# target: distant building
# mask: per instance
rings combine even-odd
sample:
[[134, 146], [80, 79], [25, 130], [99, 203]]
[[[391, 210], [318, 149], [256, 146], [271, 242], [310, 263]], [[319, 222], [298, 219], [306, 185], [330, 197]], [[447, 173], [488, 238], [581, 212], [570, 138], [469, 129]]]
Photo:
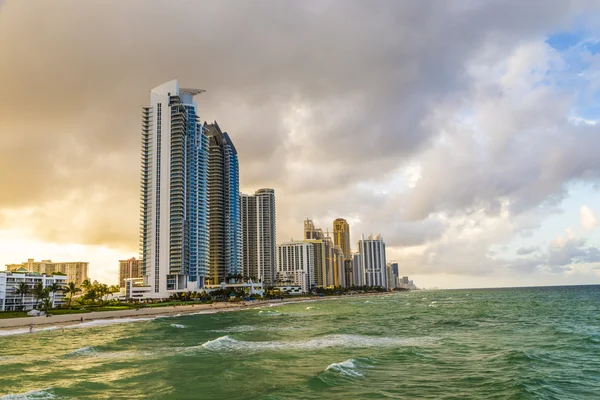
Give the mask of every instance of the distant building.
[[125, 280], [131, 278], [142, 278], [142, 273], [140, 264], [140, 260], [137, 261], [135, 257], [127, 260], [119, 260], [119, 282], [120, 288], [125, 288]]
[[326, 245], [325, 241], [321, 239], [316, 239], [312, 240], [304, 240], [304, 242], [312, 243], [314, 251], [315, 275], [315, 283], [317, 287], [327, 287], [327, 262]]
[[[32, 310], [39, 301], [31, 293], [35, 285], [41, 282], [44, 288], [48, 287], [54, 283], [56, 283], [62, 287], [66, 285], [68, 278], [64, 275], [52, 275], [40, 274], [36, 272], [27, 272], [23, 271], [15, 272], [10, 272], [0, 272], [0, 311], [23, 311]], [[51, 294], [52, 308], [59, 306], [64, 303], [65, 295], [61, 290]], [[24, 296], [14, 293], [21, 282], [26, 282], [31, 292]]]
[[345, 219], [341, 218], [336, 218], [333, 223], [333, 228], [334, 244], [340, 247], [344, 255], [344, 260], [352, 260], [350, 245], [350, 229], [349, 225]]
[[386, 287], [390, 289], [392, 289], [396, 287], [395, 280], [395, 275], [393, 274], [393, 270], [391, 264], [387, 264], [386, 267]]
[[365, 285], [364, 280], [365, 280], [364, 273], [364, 268], [361, 261], [361, 255], [360, 253], [356, 253], [354, 254], [353, 255], [353, 280], [354, 286], [363, 286]]
[[353, 261], [351, 258], [350, 260], [346, 259], [344, 262], [345, 283], [345, 287], [350, 287], [355, 286], [354, 280], [353, 265]]
[[310, 242], [300, 241], [294, 241], [290, 242], [282, 243], [277, 246], [278, 252], [278, 268], [277, 277], [278, 285], [296, 285], [302, 287], [303, 292], [307, 293], [316, 287], [315, 275], [314, 244]]
[[382, 237], [379, 235], [370, 235], [366, 240], [362, 234], [359, 244], [359, 252], [361, 255], [361, 267], [364, 269], [365, 281], [364, 285], [369, 286], [376, 286], [387, 287], [386, 258], [385, 244]]
[[241, 194], [241, 225], [242, 247], [242, 263], [243, 275], [254, 280], [259, 280], [269, 286], [276, 284], [277, 265], [276, 242], [276, 214], [274, 189], [258, 189], [254, 195]]
[[28, 272], [51, 275], [53, 273], [60, 273], [66, 275], [67, 282], [74, 282], [77, 286], [81, 285], [84, 280], [88, 279], [88, 274], [89, 262], [53, 262], [50, 260], [43, 260], [40, 262], [35, 262], [34, 259], [28, 259], [28, 261], [20, 264], [6, 264], [7, 271], [16, 271], [22, 268]]
[[322, 240], [324, 239], [324, 235], [322, 229], [317, 229], [314, 224], [312, 220], [308, 219], [304, 221], [304, 239], [307, 240]]

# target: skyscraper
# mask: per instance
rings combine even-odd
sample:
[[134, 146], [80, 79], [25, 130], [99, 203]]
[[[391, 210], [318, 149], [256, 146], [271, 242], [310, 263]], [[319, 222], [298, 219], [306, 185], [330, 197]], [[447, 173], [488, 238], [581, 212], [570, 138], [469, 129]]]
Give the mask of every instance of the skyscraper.
[[276, 284], [277, 264], [276, 241], [276, 220], [275, 193], [273, 189], [265, 188], [256, 191], [254, 196], [241, 194], [241, 208], [243, 255], [243, 275], [253, 279], [259, 279], [266, 285], [272, 285]]
[[341, 218], [336, 218], [333, 223], [334, 244], [340, 247], [344, 255], [344, 260], [351, 260], [352, 258], [350, 246], [350, 230], [349, 225], [345, 219]]
[[386, 263], [385, 244], [382, 237], [379, 235], [370, 235], [366, 240], [362, 234], [359, 243], [359, 248], [361, 268], [364, 272], [364, 285], [369, 286], [376, 286], [387, 287], [386, 268]]
[[140, 266], [152, 297], [167, 297], [170, 291], [179, 291], [202, 286], [207, 275], [208, 257], [206, 202], [207, 142], [203, 136], [203, 128], [197, 117], [197, 104], [192, 98], [204, 90], [179, 88], [177, 80], [173, 80], [151, 90], [151, 104], [142, 109], [141, 205], [140, 228]]
[[242, 257], [241, 253], [242, 247], [239, 183], [239, 169], [237, 152], [228, 134], [220, 129], [215, 121], [213, 124], [204, 124], [204, 131], [208, 138], [208, 177], [207, 181], [208, 203], [209, 270], [207, 279], [210, 284], [219, 284], [234, 276], [242, 273]]
[[244, 277], [254, 280], [258, 280], [259, 275], [258, 264], [258, 230], [257, 225], [258, 221], [257, 214], [257, 198], [253, 195], [241, 194], [241, 220], [242, 242], [242, 273]]

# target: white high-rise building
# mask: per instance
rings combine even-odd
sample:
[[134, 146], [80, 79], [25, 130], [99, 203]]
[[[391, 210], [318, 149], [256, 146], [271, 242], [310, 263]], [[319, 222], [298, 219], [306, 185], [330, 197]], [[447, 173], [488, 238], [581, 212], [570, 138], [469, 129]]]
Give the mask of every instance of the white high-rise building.
[[366, 240], [362, 234], [361, 239], [358, 243], [359, 248], [361, 268], [364, 272], [364, 285], [369, 286], [376, 286], [387, 287], [385, 243], [380, 235], [370, 235]]
[[275, 193], [273, 189], [264, 188], [256, 191], [254, 195], [241, 195], [241, 210], [243, 255], [243, 273], [247, 278], [258, 279], [267, 286], [275, 285], [277, 273], [276, 222]]
[[207, 196], [207, 160], [208, 142], [197, 116], [197, 104], [192, 98], [204, 90], [179, 88], [177, 80], [173, 80], [151, 90], [151, 105], [142, 108], [142, 161], [140, 235], [140, 265], [145, 283], [149, 288], [147, 297], [164, 298], [175, 292], [203, 287], [208, 271]]
[[303, 292], [308, 292], [316, 287], [315, 275], [314, 242], [293, 241], [291, 242], [282, 243], [277, 246], [278, 262], [277, 281], [281, 284], [293, 284], [301, 287]]
[[353, 254], [353, 265], [354, 285], [357, 286], [364, 286], [364, 268], [361, 261], [361, 255], [360, 253], [357, 253]]

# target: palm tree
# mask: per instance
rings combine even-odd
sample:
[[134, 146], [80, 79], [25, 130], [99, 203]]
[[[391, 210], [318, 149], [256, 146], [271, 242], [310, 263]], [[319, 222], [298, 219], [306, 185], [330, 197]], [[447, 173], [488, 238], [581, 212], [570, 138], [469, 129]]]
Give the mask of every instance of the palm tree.
[[56, 282], [54, 282], [50, 285], [46, 287], [48, 291], [51, 295], [52, 303], [52, 307], [55, 307], [55, 293], [62, 290], [62, 285]]
[[75, 283], [74, 282], [70, 282], [62, 289], [64, 293], [69, 295], [68, 303], [68, 307], [71, 308], [71, 304], [73, 295], [74, 295], [81, 291], [81, 289], [77, 287]]
[[37, 309], [38, 307], [38, 303], [42, 298], [46, 297], [47, 292], [46, 291], [42, 282], [38, 282], [34, 285], [32, 293], [36, 300], [35, 301], [35, 307], [33, 308]]
[[92, 284], [90, 280], [89, 279], [85, 279], [82, 283], [82, 285], [81, 285], [84, 291], [87, 292], [91, 290], [92, 286]]
[[16, 289], [15, 290], [15, 294], [22, 296], [21, 297], [22, 303], [22, 307], [23, 311], [25, 309], [24, 298], [29, 292], [29, 287], [27, 283], [25, 282], [20, 282]]
[[48, 311], [52, 306], [52, 301], [49, 297], [45, 297], [42, 302], [41, 307], [45, 312], [49, 312]]

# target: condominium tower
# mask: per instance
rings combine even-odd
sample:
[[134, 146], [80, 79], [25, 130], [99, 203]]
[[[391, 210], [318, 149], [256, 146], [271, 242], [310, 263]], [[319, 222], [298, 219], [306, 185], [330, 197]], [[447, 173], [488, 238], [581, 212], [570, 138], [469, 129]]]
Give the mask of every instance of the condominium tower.
[[239, 168], [237, 152], [228, 134], [221, 129], [215, 121], [213, 124], [204, 124], [204, 130], [209, 142], [208, 153], [208, 205], [209, 215], [208, 219], [209, 251], [209, 273], [207, 278], [208, 284], [219, 284], [242, 273], [242, 244], [239, 181]]
[[340, 247], [343, 253], [346, 260], [352, 260], [350, 245], [350, 230], [349, 225], [345, 219], [341, 218], [336, 218], [333, 223], [333, 228], [334, 244]]
[[7, 271], [25, 271], [35, 273], [50, 275], [54, 273], [66, 274], [66, 282], [74, 282], [77, 286], [81, 285], [84, 280], [88, 279], [89, 262], [73, 261], [68, 261], [54, 262], [50, 260], [44, 260], [37, 262], [32, 259], [28, 259], [27, 261], [19, 264], [7, 264], [6, 267]]
[[360, 269], [364, 274], [364, 285], [369, 286], [376, 286], [387, 287], [386, 268], [386, 261], [385, 244], [382, 237], [379, 235], [370, 235], [366, 240], [362, 234], [359, 242], [360, 264]]
[[239, 272], [240, 260], [239, 186], [237, 153], [227, 133], [222, 132], [217, 124], [201, 124], [193, 98], [204, 90], [180, 88], [176, 79], [152, 89], [150, 106], [143, 107], [142, 116], [141, 212], [140, 219], [140, 266], [145, 282], [150, 288], [148, 297], [167, 297], [172, 292], [200, 289], [207, 283], [220, 283], [225, 277]]
[[315, 275], [314, 244], [306, 241], [293, 241], [291, 242], [282, 243], [277, 246], [278, 256], [278, 281], [283, 284], [293, 284], [301, 287], [303, 292], [309, 292], [316, 287]]
[[273, 189], [265, 188], [256, 191], [254, 195], [241, 195], [242, 244], [243, 275], [248, 278], [258, 279], [266, 285], [274, 285], [276, 281], [277, 266], [276, 243], [276, 218], [275, 193]]
[[133, 258], [125, 260], [119, 260], [119, 286], [124, 289], [125, 285], [125, 279], [134, 278], [142, 278], [142, 272], [140, 268], [140, 261]]

